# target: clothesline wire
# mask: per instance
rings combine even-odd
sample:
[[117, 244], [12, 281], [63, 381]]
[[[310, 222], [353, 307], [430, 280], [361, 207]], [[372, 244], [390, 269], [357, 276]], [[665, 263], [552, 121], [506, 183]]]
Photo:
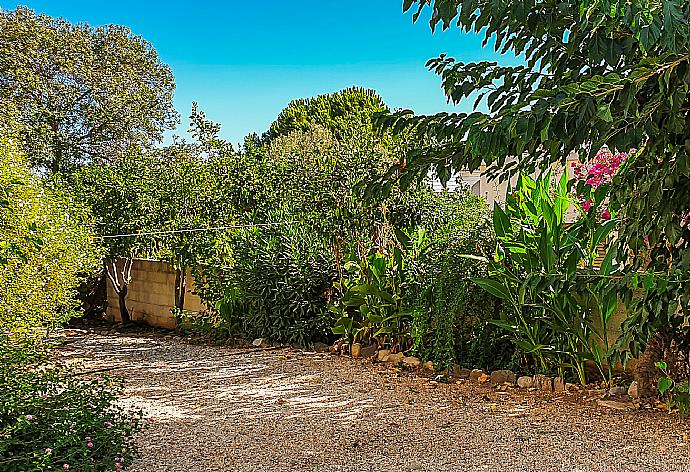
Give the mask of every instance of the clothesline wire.
[[262, 223], [238, 225], [230, 225], [217, 227], [195, 228], [172, 230], [166, 230], [120, 234], [112, 235], [106, 235], [98, 236], [99, 239], [111, 239], [128, 237], [149, 236], [172, 234], [186, 233], [203, 232], [220, 231], [234, 229], [245, 229], [263, 227], [278, 226], [296, 223], [299, 221], [284, 221], [286, 222]]

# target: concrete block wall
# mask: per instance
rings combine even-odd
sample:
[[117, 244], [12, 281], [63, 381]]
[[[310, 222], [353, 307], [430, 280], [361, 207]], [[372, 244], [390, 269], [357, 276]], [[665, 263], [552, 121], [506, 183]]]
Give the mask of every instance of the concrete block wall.
[[[133, 262], [132, 271], [132, 283], [130, 284], [126, 302], [133, 321], [142, 321], [152, 326], [171, 329], [175, 327], [176, 323], [170, 309], [174, 306], [175, 272], [170, 265], [162, 261], [137, 259]], [[197, 295], [193, 294], [194, 288], [194, 280], [189, 272], [187, 278], [187, 291], [185, 297], [185, 311], [202, 311], [206, 308]], [[113, 321], [120, 321], [119, 301], [110, 281], [107, 281], [107, 295], [108, 305], [106, 313], [107, 318]]]

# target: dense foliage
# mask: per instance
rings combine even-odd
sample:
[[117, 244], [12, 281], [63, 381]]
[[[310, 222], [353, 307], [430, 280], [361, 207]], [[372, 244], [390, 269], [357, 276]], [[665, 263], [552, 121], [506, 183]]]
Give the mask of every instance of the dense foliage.
[[70, 170], [76, 165], [92, 161], [100, 163], [110, 162], [122, 156], [131, 145], [147, 146], [160, 139], [164, 130], [172, 127], [178, 121], [172, 102], [174, 83], [171, 70], [161, 62], [152, 46], [125, 27], [115, 25], [92, 27], [84, 23], [75, 26], [64, 20], [36, 14], [24, 6], [11, 11], [0, 11], [0, 108], [13, 107], [16, 113], [15, 117], [23, 131], [21, 135], [24, 150], [33, 164], [53, 172]]
[[372, 113], [390, 111], [379, 95], [375, 91], [353, 87], [331, 94], [322, 95], [312, 98], [294, 100], [281, 112], [266, 134], [268, 139], [288, 134], [292, 131], [298, 130], [305, 131], [315, 124], [319, 125], [327, 129], [339, 138], [356, 123], [368, 125], [371, 121]]
[[[373, 132], [372, 113], [386, 108], [376, 94], [367, 90], [350, 89], [290, 104], [271, 129], [281, 129], [266, 140], [246, 139], [244, 149], [237, 152], [217, 137], [218, 126], [208, 122], [199, 110], [192, 110], [192, 129], [213, 166], [206, 179], [214, 181], [211, 201], [218, 207], [210, 226], [235, 223], [239, 228], [218, 232], [206, 246], [198, 251], [197, 291], [211, 309], [202, 315], [183, 314], [186, 322], [227, 335], [246, 338], [258, 337], [303, 344], [315, 341], [329, 341], [340, 335], [348, 341], [406, 350], [412, 347], [413, 305], [419, 309], [416, 326], [418, 352], [447, 364], [455, 361], [479, 319], [487, 321], [490, 309], [471, 317], [470, 297], [489, 298], [464, 278], [463, 274], [483, 275], [481, 266], [461, 263], [460, 273], [444, 272], [446, 280], [456, 279], [445, 295], [458, 301], [452, 332], [446, 336], [437, 319], [451, 317], [441, 306], [429, 311], [424, 304], [430, 301], [417, 293], [432, 283], [433, 265], [446, 260], [451, 239], [467, 252], [477, 253], [476, 240], [487, 211], [481, 200], [463, 193], [436, 195], [427, 182], [380, 198], [365, 200], [361, 194], [361, 184], [377, 177], [390, 163], [400, 162], [407, 139]], [[437, 337], [447, 336], [445, 345], [431, 340]], [[416, 249], [409, 235], [421, 238]]]
[[85, 274], [91, 273], [98, 264], [98, 255], [93, 248], [93, 233], [86, 213], [63, 192], [50, 186], [32, 174], [24, 157], [9, 140], [0, 138], [0, 262], [3, 268], [0, 272], [0, 330], [16, 332], [56, 326], [72, 317], [77, 307], [74, 299], [75, 291]]
[[[489, 112], [457, 113], [418, 117], [406, 111], [384, 118], [383, 124], [397, 129], [412, 128], [424, 145], [409, 153], [405, 173], [393, 166], [387, 175], [409, 181], [433, 168], [441, 178], [448, 178], [453, 169], [476, 169], [485, 164], [504, 177], [518, 170], [531, 171], [565, 159], [572, 150], [580, 153], [583, 162], [603, 144], [620, 149], [639, 147], [640, 151], [625, 163], [625, 170], [616, 177], [610, 205], [624, 214], [618, 230], [619, 245], [615, 259], [625, 260], [629, 251], [635, 256], [626, 273], [630, 280], [637, 270], [646, 270], [651, 278], [643, 300], [636, 306], [627, 328], [632, 352], [638, 352], [654, 332], [686, 325], [690, 285], [683, 282], [690, 267], [689, 251], [690, 229], [684, 216], [690, 212], [689, 186], [688, 119], [690, 4], [679, 1], [595, 1], [537, 2], [405, 0], [405, 10], [416, 4], [420, 12], [431, 7], [431, 26], [447, 29], [453, 24], [465, 31], [482, 31], [498, 50], [524, 56], [525, 65], [505, 67], [489, 62], [463, 63], [444, 56], [429, 61], [428, 67], [442, 76], [445, 94], [455, 103], [476, 96]], [[635, 283], [620, 287], [630, 305]]]
[[45, 470], [70, 470], [93, 471], [121, 469], [131, 462], [134, 449], [133, 435], [142, 427], [141, 412], [127, 413], [115, 403], [122, 385], [105, 378], [84, 379], [52, 357], [51, 348], [46, 342], [46, 329], [51, 330], [78, 313], [76, 289], [80, 281], [97, 267], [100, 255], [95, 247], [87, 213], [61, 192], [32, 174], [25, 159], [5, 138], [0, 143], [0, 222], [2, 229], [0, 240], [0, 386], [0, 469], [8, 471]]
[[[223, 221], [234, 221], [241, 228], [218, 234], [213, 250], [206, 254], [202, 270], [198, 278], [204, 282], [199, 292], [211, 307], [218, 307], [218, 312], [209, 314], [236, 328], [235, 335], [262, 336], [281, 341], [304, 343], [327, 340], [334, 316], [327, 308], [333, 294], [333, 283], [338, 279], [340, 258], [345, 250], [342, 246], [356, 240], [372, 238], [377, 225], [384, 220], [384, 209], [378, 204], [367, 204], [357, 195], [356, 186], [364, 177], [376, 175], [392, 158], [391, 151], [373, 132], [371, 121], [372, 110], [352, 110], [353, 118], [339, 117], [338, 134], [314, 120], [303, 129], [298, 127], [236, 153], [217, 140], [207, 140], [205, 144], [211, 144], [215, 172], [218, 199], [227, 203], [216, 217]], [[352, 94], [354, 104], [360, 96], [377, 97], [371, 92], [355, 89], [313, 99], [314, 103], [340, 103]]]
[[433, 360], [438, 367], [445, 367], [455, 362], [471, 368], [503, 368], [511, 362], [512, 350], [509, 344], [500, 339], [502, 334], [487, 323], [499, 316], [500, 306], [497, 299], [478, 288], [468, 278], [486, 276], [487, 265], [465, 255], [483, 255], [493, 244], [493, 234], [488, 219], [489, 213], [484, 200], [464, 191], [430, 196], [422, 206], [422, 215], [419, 225], [411, 231], [409, 244], [410, 276], [411, 281], [406, 303], [412, 308], [413, 320], [410, 329], [415, 351], [423, 358]]
[[492, 322], [508, 331], [515, 345], [532, 359], [538, 372], [557, 372], [561, 377], [568, 370], [583, 384], [587, 382], [585, 361], [593, 361], [604, 379], [609, 379], [617, 358], [615, 348], [617, 336], [609, 339], [609, 321], [617, 306], [616, 285], [610, 283], [613, 274], [613, 266], [608, 256], [598, 268], [594, 266], [600, 243], [606, 239], [618, 222], [614, 219], [601, 221], [596, 211], [592, 209], [600, 206], [601, 201], [590, 203], [589, 211], [569, 225], [565, 219], [574, 199], [568, 188], [566, 174], [562, 175], [557, 185], [553, 189], [551, 174], [547, 173], [534, 180], [524, 175], [519, 176], [514, 192], [509, 195], [504, 208], [496, 204], [493, 214], [493, 223], [498, 241], [495, 255], [489, 259], [490, 279], [476, 277], [474, 281], [507, 304], [503, 319]]

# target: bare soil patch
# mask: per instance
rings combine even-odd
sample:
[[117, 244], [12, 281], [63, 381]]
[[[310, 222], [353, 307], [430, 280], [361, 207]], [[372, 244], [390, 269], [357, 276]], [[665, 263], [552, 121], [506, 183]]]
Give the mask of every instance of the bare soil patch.
[[180, 338], [151, 335], [86, 335], [74, 337], [63, 352], [68, 358], [85, 360], [84, 370], [114, 368], [126, 377], [126, 402], [144, 409], [156, 421], [140, 438], [140, 455], [131, 470], [138, 472], [175, 471], [441, 471], [464, 470], [521, 471], [690, 471], [690, 444], [688, 423], [674, 415], [645, 410], [623, 411], [597, 406], [595, 398], [503, 392], [471, 384], [445, 384], [389, 367], [334, 356], [286, 349], [250, 351], [191, 344]]

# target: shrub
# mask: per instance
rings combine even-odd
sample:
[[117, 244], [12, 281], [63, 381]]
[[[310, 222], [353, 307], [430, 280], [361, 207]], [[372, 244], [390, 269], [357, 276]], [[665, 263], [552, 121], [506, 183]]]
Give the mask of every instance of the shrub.
[[[481, 291], [469, 281], [469, 277], [486, 274], [486, 264], [466, 256], [483, 254], [493, 242], [491, 227], [488, 223], [488, 211], [484, 200], [467, 192], [460, 191], [452, 193], [446, 192], [432, 196], [422, 204], [419, 224], [410, 238], [415, 242], [415, 255], [410, 269], [413, 273], [406, 301], [412, 307], [413, 319], [411, 329], [415, 352], [425, 359], [432, 359], [438, 367], [446, 367], [455, 361], [469, 367], [499, 367], [512, 353], [498, 337], [489, 335], [494, 330], [488, 329], [488, 321], [496, 317], [500, 306], [495, 298]], [[498, 356], [499, 351], [505, 355]]]
[[4, 267], [0, 274], [0, 329], [11, 331], [27, 330], [55, 326], [71, 317], [75, 312], [75, 291], [82, 279], [82, 274], [91, 273], [98, 263], [98, 255], [93, 246], [93, 235], [87, 223], [87, 214], [82, 210], [65, 194], [54, 188], [50, 188], [27, 170], [26, 162], [9, 141], [0, 138], [0, 262]]
[[223, 298], [217, 305], [219, 318], [229, 333], [248, 338], [264, 337], [277, 341], [302, 344], [325, 340], [334, 317], [327, 309], [328, 293], [337, 275], [328, 241], [313, 233], [308, 225], [294, 223], [284, 226], [258, 228], [246, 231], [237, 236], [233, 252], [234, 262], [228, 272], [211, 268], [206, 274], [207, 280], [212, 273], [225, 278]]
[[405, 265], [403, 249], [390, 224], [386, 224], [378, 228], [376, 242], [359, 242], [343, 260], [340, 280], [335, 286], [338, 290], [335, 302], [330, 309], [339, 316], [332, 329], [333, 333], [341, 335], [350, 343], [376, 344], [397, 351], [406, 350], [409, 346], [409, 312], [403, 311], [403, 290], [405, 283]]
[[490, 278], [473, 279], [481, 287], [504, 301], [506, 309], [501, 320], [493, 322], [506, 331], [517, 347], [534, 361], [536, 369], [545, 373], [557, 372], [560, 377], [568, 370], [583, 384], [587, 382], [586, 361], [593, 361], [603, 379], [610, 380], [613, 367], [619, 359], [615, 336], [609, 337], [608, 325], [617, 306], [615, 281], [617, 276], [610, 251], [598, 268], [593, 267], [600, 245], [619, 223], [617, 219], [601, 220], [597, 211], [605, 195], [601, 192], [586, 213], [581, 206], [579, 220], [566, 225], [565, 217], [574, 200], [564, 174], [555, 186], [549, 171], [536, 179], [523, 175], [519, 176], [514, 190], [508, 197], [504, 208], [498, 205], [494, 207], [493, 222], [498, 242], [488, 262]]
[[74, 374], [74, 370], [50, 359], [45, 348], [35, 343], [0, 334], [0, 442], [0, 470], [8, 472], [67, 470], [94, 472], [124, 468], [130, 464], [135, 450], [133, 435], [145, 425], [141, 411], [127, 412], [115, 402], [122, 389], [122, 382], [104, 377], [85, 378]]

